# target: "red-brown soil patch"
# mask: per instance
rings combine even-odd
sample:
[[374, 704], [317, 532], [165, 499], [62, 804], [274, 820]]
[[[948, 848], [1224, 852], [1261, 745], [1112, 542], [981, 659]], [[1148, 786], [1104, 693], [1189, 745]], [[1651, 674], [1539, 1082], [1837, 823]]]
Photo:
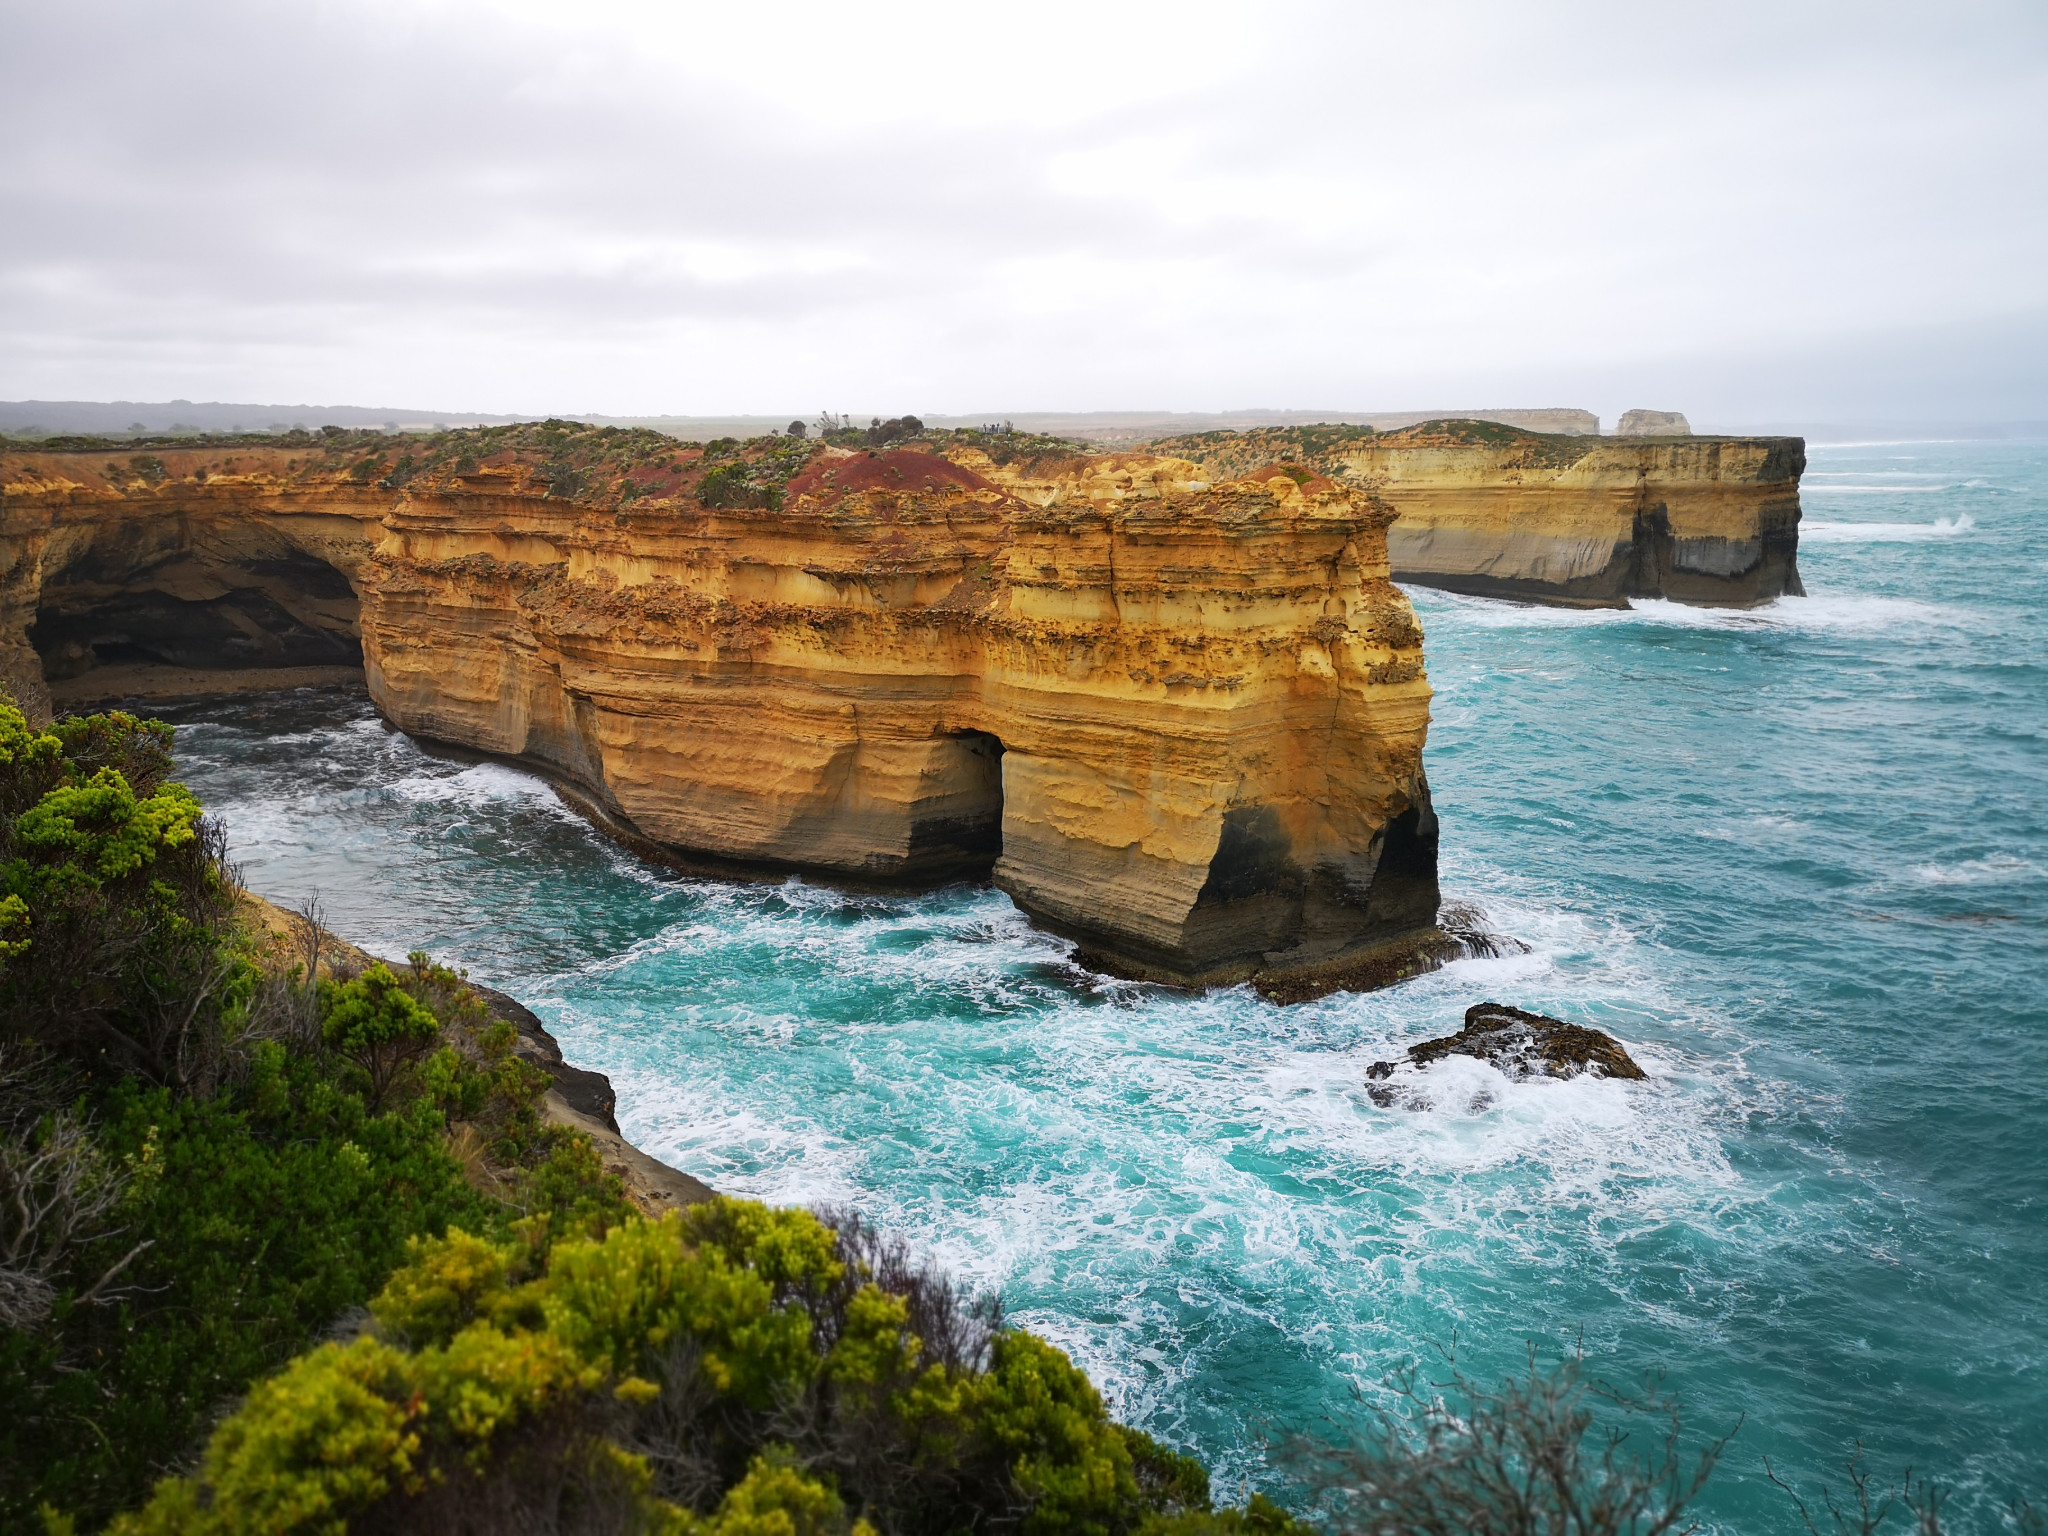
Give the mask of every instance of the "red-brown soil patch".
[[929, 493], [952, 489], [971, 491], [997, 488], [984, 477], [934, 454], [899, 449], [855, 453], [852, 457], [820, 456], [789, 482], [788, 495], [833, 500], [874, 490], [904, 494]]

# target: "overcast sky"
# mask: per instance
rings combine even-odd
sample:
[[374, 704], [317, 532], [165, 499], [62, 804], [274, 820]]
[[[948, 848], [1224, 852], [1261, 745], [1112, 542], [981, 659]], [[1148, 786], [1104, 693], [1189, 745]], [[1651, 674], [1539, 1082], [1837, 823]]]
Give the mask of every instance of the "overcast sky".
[[220, 399], [531, 412], [1321, 408], [1542, 405], [1683, 408], [1698, 422], [2048, 415], [2048, 3], [1738, 3], [1070, 4], [544, 3], [0, 0], [0, 398]]

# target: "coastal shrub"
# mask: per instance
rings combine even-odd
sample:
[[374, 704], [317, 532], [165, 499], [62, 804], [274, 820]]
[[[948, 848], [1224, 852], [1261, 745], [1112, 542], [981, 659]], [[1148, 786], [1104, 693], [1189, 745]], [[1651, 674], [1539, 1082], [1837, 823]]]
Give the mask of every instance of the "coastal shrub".
[[119, 713], [69, 719], [36, 731], [13, 705], [0, 703], [0, 1402], [0, 1530], [24, 1527], [40, 1504], [95, 1522], [111, 1517], [187, 1456], [223, 1406], [376, 1294], [416, 1237], [455, 1225], [544, 1253], [556, 1239], [602, 1233], [631, 1209], [586, 1137], [542, 1120], [546, 1075], [513, 1053], [517, 1037], [457, 974], [417, 953], [406, 966], [327, 978], [259, 961], [240, 925], [222, 837], [172, 773], [171, 729]]
[[780, 487], [760, 480], [753, 465], [736, 461], [722, 464], [705, 475], [698, 486], [698, 498], [704, 507], [716, 509], [752, 507], [774, 509], [781, 504]]
[[830, 428], [822, 434], [827, 441], [839, 446], [860, 446], [879, 448], [920, 436], [925, 432], [925, 426], [921, 419], [912, 414], [890, 419], [872, 418], [869, 427], [864, 429], [843, 425]]
[[[93, 1110], [97, 1154], [123, 1178], [119, 1202], [59, 1291], [48, 1328], [10, 1331], [0, 1349], [0, 1393], [15, 1410], [0, 1428], [0, 1522], [35, 1498], [102, 1517], [135, 1500], [155, 1477], [180, 1458], [223, 1403], [275, 1368], [350, 1309], [362, 1307], [406, 1256], [408, 1240], [449, 1226], [516, 1238], [539, 1253], [562, 1233], [602, 1231], [628, 1208], [585, 1137], [539, 1125], [532, 1103], [509, 1102], [492, 1069], [446, 1044], [389, 1109], [372, 1111], [356, 1068], [270, 1040], [255, 1045], [244, 1082], [205, 1100], [129, 1078], [98, 1098]], [[488, 1125], [499, 1120], [490, 1151], [523, 1150], [527, 1164], [502, 1164], [485, 1190], [467, 1178], [450, 1137], [451, 1123]], [[110, 1292], [84, 1294], [104, 1266], [140, 1245], [141, 1251]]]
[[[324, 970], [312, 911], [296, 961], [258, 947], [243, 927], [220, 833], [172, 774], [170, 728], [114, 713], [37, 728], [0, 704], [0, 1402], [0, 1527], [145, 1531], [625, 1530], [753, 1536], [957, 1533], [1289, 1532], [1298, 1529], [1273, 1505], [1214, 1511], [1202, 1467], [1113, 1422], [1082, 1371], [851, 1215], [718, 1201], [654, 1221], [636, 1215], [588, 1136], [544, 1121], [545, 1074], [516, 1054], [517, 1032], [456, 972], [417, 952], [402, 963]], [[741, 463], [785, 478], [806, 451], [756, 443]]]
[[169, 781], [169, 728], [116, 712], [34, 731], [14, 705], [0, 702], [0, 1004], [0, 1040], [53, 1052], [101, 1076], [135, 1073], [155, 1082], [207, 1089], [225, 1068], [225, 1046], [247, 994], [251, 968], [217, 940], [234, 902], [219, 829], [204, 822], [198, 802], [182, 786]]
[[400, 454], [389, 473], [377, 482], [381, 489], [392, 490], [401, 488], [419, 475], [421, 468], [420, 460], [412, 453], [408, 452]]
[[439, 1038], [440, 1023], [433, 1013], [403, 988], [389, 969], [380, 963], [348, 982], [319, 981], [322, 1010], [321, 1036], [326, 1045], [355, 1067], [364, 1083], [366, 1101], [372, 1113], [382, 1108], [387, 1098]]
[[635, 1218], [542, 1252], [518, 1238], [492, 1239], [461, 1228], [411, 1242], [409, 1259], [370, 1304], [366, 1329], [303, 1354], [218, 1427], [195, 1473], [161, 1483], [147, 1508], [115, 1524], [119, 1533], [535, 1529], [718, 1533], [1015, 1531], [1021, 1533], [1293, 1532], [1302, 1529], [1263, 1499], [1244, 1511], [1213, 1511], [1201, 1467], [1108, 1420], [1098, 1393], [1058, 1349], [1026, 1333], [1000, 1330], [993, 1306], [977, 1306], [855, 1220], [722, 1200], [654, 1220]]
[[543, 466], [539, 477], [548, 487], [551, 498], [573, 499], [584, 491], [590, 478], [583, 469], [571, 462], [556, 460]]

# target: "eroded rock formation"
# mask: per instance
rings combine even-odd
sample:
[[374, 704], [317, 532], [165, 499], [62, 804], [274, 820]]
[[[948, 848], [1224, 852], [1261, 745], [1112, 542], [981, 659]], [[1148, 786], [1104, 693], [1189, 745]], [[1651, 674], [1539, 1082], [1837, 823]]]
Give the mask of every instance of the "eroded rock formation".
[[149, 453], [89, 452], [0, 455], [0, 679], [31, 713], [49, 713], [49, 684], [113, 663], [140, 662], [205, 671], [360, 663], [359, 602], [352, 580], [374, 549], [392, 494], [346, 474], [314, 475], [312, 449], [157, 449]]
[[1690, 437], [1692, 433], [1687, 417], [1682, 413], [1637, 408], [1624, 412], [1617, 424], [1617, 435], [1623, 437], [1647, 436], [1652, 437]]
[[0, 642], [18, 692], [33, 696], [43, 672], [141, 654], [186, 664], [285, 662], [359, 641], [373, 698], [402, 729], [543, 767], [624, 832], [700, 857], [856, 879], [921, 880], [989, 873], [1027, 912], [1119, 970], [1187, 982], [1352, 967], [1434, 935], [1436, 828], [1420, 759], [1430, 698], [1413, 611], [1388, 578], [1385, 505], [1366, 491], [1302, 471], [1229, 477], [1104, 467], [1086, 492], [1027, 499], [971, 466], [916, 448], [871, 452], [792, 442], [683, 448], [665, 439], [552, 425], [518, 434], [450, 434], [422, 455], [365, 442], [0, 456]]
[[1796, 559], [1804, 444], [1796, 438], [1592, 438], [1530, 433], [1488, 422], [1436, 422], [1385, 434], [1330, 427], [1205, 434], [1152, 445], [1224, 476], [1251, 462], [1296, 461], [1384, 499], [1398, 514], [1388, 538], [1394, 579], [1475, 595], [1578, 606], [1626, 607], [1630, 598], [1663, 598], [1704, 606], [1748, 607], [1802, 592]]

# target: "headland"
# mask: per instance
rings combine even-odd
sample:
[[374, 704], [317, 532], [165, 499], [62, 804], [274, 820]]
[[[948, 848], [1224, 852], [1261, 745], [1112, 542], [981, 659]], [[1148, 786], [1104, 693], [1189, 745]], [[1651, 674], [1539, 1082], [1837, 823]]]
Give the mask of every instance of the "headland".
[[1429, 713], [1419, 627], [1385, 564], [1389, 509], [1370, 493], [1296, 468], [1215, 480], [1110, 474], [1088, 495], [1037, 505], [960, 461], [1044, 457], [1043, 441], [896, 445], [768, 439], [687, 447], [658, 435], [553, 423], [395, 443], [372, 433], [113, 453], [96, 445], [6, 456], [0, 640], [13, 690], [32, 706], [96, 666], [150, 660], [196, 669], [362, 664], [377, 707], [402, 730], [540, 768], [617, 829], [722, 869], [908, 885], [986, 876], [1106, 969], [1183, 984], [1378, 965], [1437, 941], [1436, 826], [1420, 757]]

